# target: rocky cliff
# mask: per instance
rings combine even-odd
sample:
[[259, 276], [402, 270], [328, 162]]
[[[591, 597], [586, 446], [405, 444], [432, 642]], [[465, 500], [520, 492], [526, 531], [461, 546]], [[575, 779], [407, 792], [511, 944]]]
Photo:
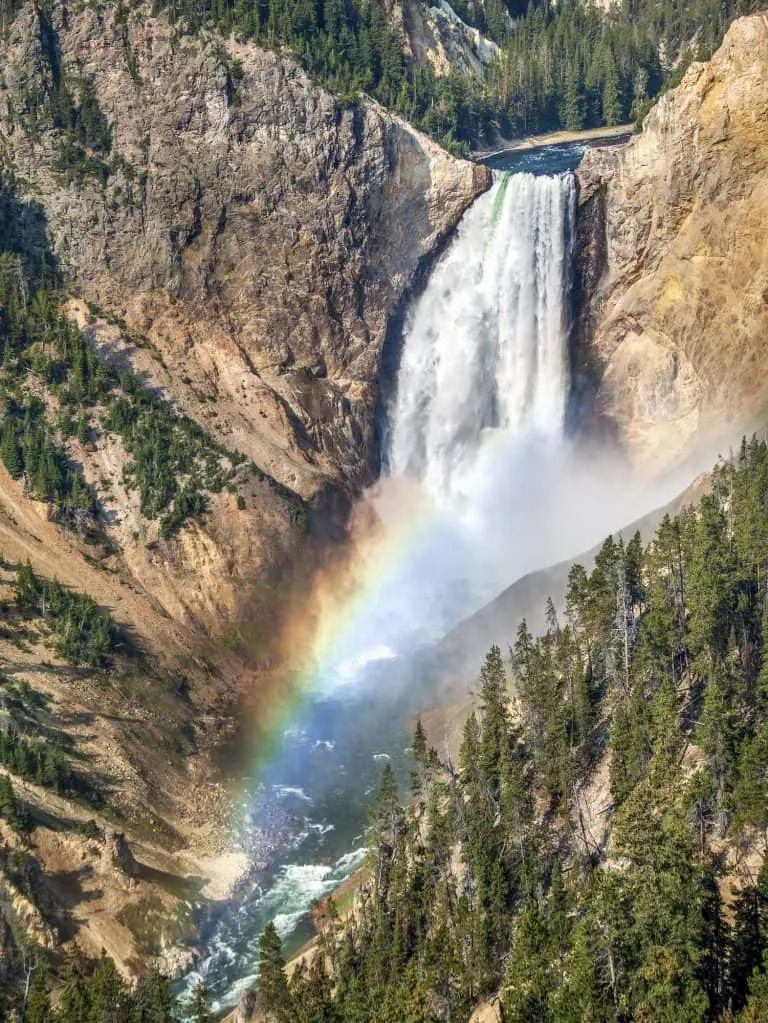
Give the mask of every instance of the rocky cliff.
[[[79, 326], [104, 362], [122, 373], [110, 392], [76, 405], [82, 428], [63, 430], [72, 407], [21, 358], [3, 378], [2, 417], [26, 387], [42, 395], [53, 441], [89, 485], [99, 511], [90, 537], [58, 522], [55, 511], [0, 465], [0, 583], [6, 616], [0, 651], [2, 703], [17, 708], [24, 730], [54, 729], [96, 795], [85, 808], [15, 771], [14, 788], [31, 815], [31, 855], [53, 934], [74, 936], [88, 953], [105, 948], [127, 969], [141, 956], [165, 953], [179, 937], [180, 898], [221, 897], [243, 863], [221, 851], [228, 801], [213, 764], [212, 750], [231, 730], [232, 699], [274, 685], [268, 665], [282, 599], [293, 584], [306, 587], [318, 521], [339, 519], [338, 509], [377, 472], [381, 365], [389, 328], [466, 207], [489, 183], [486, 171], [456, 159], [372, 103], [346, 109], [310, 82], [292, 59], [203, 33], [194, 37], [150, 13], [150, 4], [60, 3], [44, 8], [30, 1], [3, 22], [0, 40], [0, 249], [13, 276], [48, 250], [66, 317]], [[169, 531], [139, 498], [135, 451], [108, 417], [137, 387], [162, 398], [167, 435], [192, 456], [185, 475], [199, 487], [209, 469], [221, 482], [204, 491], [203, 508]], [[104, 665], [89, 671], [60, 655], [39, 612], [8, 618], [18, 568], [28, 562], [39, 577], [85, 593], [113, 614], [126, 648]], [[128, 873], [116, 862], [114, 832], [124, 833], [137, 865]], [[53, 357], [49, 339], [43, 338], [40, 366]], [[4, 710], [0, 727], [20, 727]], [[179, 875], [206, 879], [184, 885]]]
[[467, 24], [446, 0], [432, 5], [425, 5], [414, 0], [393, 4], [391, 15], [393, 23], [402, 30], [406, 43], [406, 53], [419, 66], [429, 65], [437, 76], [456, 73], [482, 76], [485, 69], [499, 54], [499, 47], [476, 28]]
[[[388, 315], [413, 283], [422, 261], [428, 259], [487, 180], [484, 170], [452, 158], [425, 137], [374, 105], [343, 110], [327, 92], [313, 86], [291, 58], [206, 35], [192, 37], [149, 14], [149, 5], [86, 4], [55, 4], [48, 24], [32, 3], [15, 18], [4, 48], [0, 105], [5, 164], [25, 180], [25, 196], [41, 203], [56, 255], [83, 297], [125, 317], [129, 326], [152, 339], [168, 362], [177, 390], [213, 432], [258, 461], [263, 469], [304, 496], [311, 496], [326, 476], [358, 484], [371, 478], [378, 459], [373, 439], [377, 373]], [[61, 173], [62, 131], [40, 121], [30, 130], [31, 97], [44, 97], [51, 77], [76, 85], [84, 78], [91, 84], [113, 135], [108, 177], [103, 182], [85, 173], [75, 184]]]
[[[86, 301], [72, 310], [105, 357], [119, 367], [132, 366], [147, 385], [168, 398], [230, 450], [240, 450], [273, 480], [306, 501], [328, 505], [328, 493], [352, 493], [373, 478], [378, 466], [377, 422], [381, 360], [389, 321], [472, 199], [489, 183], [486, 170], [448, 156], [436, 145], [372, 103], [345, 110], [326, 92], [314, 86], [291, 58], [206, 34], [192, 36], [150, 13], [149, 4], [54, 4], [49, 15], [29, 2], [7, 28], [0, 79], [0, 158], [39, 237], [47, 237], [69, 288]], [[253, 597], [253, 585], [272, 584], [302, 541], [290, 498], [269, 486], [213, 499], [205, 528], [192, 524], [173, 545], [146, 550], [158, 538], [144, 529], [119, 481], [122, 451], [73, 451], [93, 484], [110, 475], [114, 501], [107, 525], [133, 575], [174, 617], [225, 633]], [[109, 128], [109, 152], [75, 144], [66, 119], [83, 109], [85, 96]]]
[[736, 21], [710, 63], [692, 65], [678, 88], [663, 96], [645, 120], [642, 133], [622, 148], [588, 151], [578, 171], [580, 189], [578, 287], [582, 304], [576, 333], [577, 357], [587, 362], [597, 383], [595, 419], [609, 425], [639, 465], [657, 470], [678, 460], [706, 438], [729, 437], [762, 418], [768, 408], [768, 377], [764, 372], [768, 347], [768, 18], [764, 13]]

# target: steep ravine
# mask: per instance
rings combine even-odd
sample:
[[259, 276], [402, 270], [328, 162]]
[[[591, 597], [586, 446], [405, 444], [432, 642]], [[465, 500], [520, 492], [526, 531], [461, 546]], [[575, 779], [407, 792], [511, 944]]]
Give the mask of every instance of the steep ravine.
[[[30, 1], [15, 16], [0, 46], [0, 229], [16, 216], [31, 245], [51, 245], [69, 299], [65, 308], [111, 365], [133, 368], [142, 382], [251, 462], [170, 540], [144, 518], [123, 476], [127, 451], [96, 429], [88, 442], [69, 437], [67, 450], [104, 503], [105, 557], [65, 532], [0, 469], [2, 584], [11, 600], [14, 567], [29, 558], [37, 572], [88, 592], [130, 630], [147, 657], [99, 674], [67, 666], [34, 631], [22, 657], [12, 635], [0, 644], [4, 671], [29, 684], [125, 813], [119, 822], [140, 861], [136, 878], [116, 860], [113, 813], [76, 807], [25, 782], [16, 787], [35, 809], [35, 854], [45, 872], [75, 879], [55, 890], [70, 929], [90, 953], [104, 947], [127, 969], [136, 955], [136, 931], [168, 924], [170, 947], [182, 900], [222, 894], [237, 862], [215, 860], [228, 800], [211, 768], [210, 749], [229, 735], [232, 696], [266, 686], [284, 581], [304, 583], [315, 541], [309, 525], [343, 522], [347, 500], [375, 478], [380, 464], [376, 412], [396, 356], [395, 323], [464, 211], [491, 181], [485, 168], [451, 158], [432, 142], [372, 103], [348, 109], [311, 83], [291, 58], [203, 33], [195, 38], [151, 15], [149, 4], [53, 4], [50, 20]], [[648, 117], [643, 134], [623, 149], [590, 152], [580, 170], [581, 210], [577, 243], [579, 314], [573, 345], [588, 425], [610, 430], [640, 466], [658, 468], [686, 456], [701, 432], [760, 418], [768, 399], [762, 371], [768, 314], [768, 266], [764, 241], [768, 201], [768, 18], [759, 16], [736, 23], [710, 65], [696, 65]], [[87, 82], [111, 135], [109, 151], [71, 159], [64, 130], [53, 122], [52, 101], [64, 85], [77, 97]], [[133, 930], [116, 919], [126, 902], [134, 906]], [[179, 893], [179, 873], [199, 879]], [[89, 838], [92, 815], [103, 835]]]
[[[127, 331], [107, 331], [97, 318], [92, 328], [96, 344], [118, 366], [129, 365], [230, 449], [240, 450], [281, 485], [334, 514], [333, 489], [351, 494], [373, 479], [379, 466], [375, 419], [380, 365], [388, 317], [490, 176], [484, 168], [451, 158], [431, 141], [373, 104], [345, 110], [328, 93], [312, 85], [290, 57], [206, 35], [194, 37], [150, 14], [150, 5], [54, 5], [49, 19], [29, 2], [9, 26], [0, 81], [2, 168], [14, 178], [41, 237], [46, 234], [71, 290], [125, 323]], [[149, 559], [129, 515], [120, 517], [114, 531], [135, 576], [171, 614], [226, 634], [253, 597], [253, 585], [272, 584], [302, 539], [286, 502], [267, 490], [238, 515], [234, 500], [216, 500], [206, 529], [190, 528], [175, 547]], [[62, 83], [74, 96], [87, 81], [112, 132], [106, 177], [66, 167], [66, 134], [45, 114]]]

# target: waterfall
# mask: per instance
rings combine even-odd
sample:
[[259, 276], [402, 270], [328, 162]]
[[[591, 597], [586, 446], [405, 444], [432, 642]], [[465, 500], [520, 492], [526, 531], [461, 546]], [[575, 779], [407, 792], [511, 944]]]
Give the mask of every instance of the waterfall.
[[465, 215], [450, 249], [434, 271], [407, 327], [390, 424], [389, 473], [417, 478], [433, 499], [448, 503], [464, 492], [489, 430], [516, 436], [529, 433], [556, 443], [562, 436], [569, 377], [566, 342], [571, 229], [575, 203], [574, 175], [543, 176], [521, 173], [499, 175], [493, 186]]
[[[673, 479], [656, 488], [629, 472], [614, 452], [581, 451], [563, 432], [569, 377], [567, 345], [569, 269], [574, 202], [573, 176], [543, 177], [522, 173], [500, 177], [466, 214], [451, 245], [414, 306], [404, 342], [396, 396], [390, 411], [389, 471], [368, 494], [354, 553], [320, 580], [318, 599], [297, 607], [301, 628], [312, 622], [309, 665], [296, 682], [296, 708], [271, 757], [252, 777], [241, 828], [255, 861], [274, 860], [253, 885], [242, 888], [208, 940], [209, 954], [186, 979], [188, 991], [200, 977], [227, 1007], [256, 979], [260, 934], [271, 919], [294, 952], [307, 936], [294, 928], [316, 898], [323, 896], [361, 860], [366, 805], [377, 788], [384, 757], [406, 778], [410, 763], [401, 724], [435, 699], [429, 687], [430, 645], [524, 574], [582, 553], [620, 524], [664, 503], [680, 490]], [[513, 640], [517, 621], [511, 617], [504, 642]], [[464, 678], [465, 663], [450, 664], [451, 673]], [[292, 703], [289, 692], [281, 702], [281, 710]]]

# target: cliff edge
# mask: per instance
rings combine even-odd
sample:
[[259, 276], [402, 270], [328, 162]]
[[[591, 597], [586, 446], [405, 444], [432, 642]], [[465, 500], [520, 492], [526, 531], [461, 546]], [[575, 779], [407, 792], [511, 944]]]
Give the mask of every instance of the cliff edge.
[[768, 407], [768, 376], [764, 373], [768, 342], [768, 15], [760, 14], [736, 20], [711, 62], [692, 65], [677, 88], [661, 98], [645, 120], [642, 132], [623, 148], [589, 150], [577, 172], [580, 192], [577, 287], [581, 304], [574, 343], [598, 381], [593, 411], [597, 420], [610, 426], [640, 467], [657, 470], [682, 458], [703, 440], [732, 437], [762, 419]]

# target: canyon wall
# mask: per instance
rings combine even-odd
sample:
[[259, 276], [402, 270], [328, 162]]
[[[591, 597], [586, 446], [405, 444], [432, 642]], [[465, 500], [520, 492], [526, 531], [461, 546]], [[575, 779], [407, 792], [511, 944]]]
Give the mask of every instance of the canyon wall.
[[[204, 493], [205, 511], [188, 517], [173, 535], [142, 507], [124, 435], [108, 428], [104, 402], [83, 403], [83, 430], [59, 430], [59, 397], [29, 377], [49, 405], [52, 438], [81, 471], [99, 505], [96, 541], [58, 523], [54, 510], [0, 466], [0, 588], [7, 619], [0, 645], [4, 686], [23, 685], [31, 716], [44, 706], [46, 736], [53, 727], [98, 795], [87, 806], [18, 776], [13, 783], [32, 816], [32, 835], [15, 841], [31, 851], [52, 944], [73, 936], [89, 955], [106, 949], [126, 971], [193, 931], [182, 901], [162, 881], [189, 875], [194, 901], [224, 897], [244, 862], [224, 849], [230, 801], [219, 775], [214, 751], [234, 732], [233, 704], [246, 695], [256, 704], [280, 684], [273, 658], [283, 604], [305, 589], [321, 538], [313, 530], [343, 525], [347, 501], [377, 473], [380, 369], [389, 320], [401, 311], [467, 206], [491, 182], [485, 169], [456, 159], [372, 102], [345, 108], [306, 77], [294, 59], [152, 17], [150, 4], [28, 3], [4, 18], [0, 38], [0, 249], [14, 254], [3, 265], [15, 273], [49, 250], [61, 286], [62, 312], [81, 327], [102, 358], [205, 429], [227, 483]], [[41, 579], [57, 579], [109, 609], [130, 644], [103, 671], [66, 663], [43, 623], [19, 621], [23, 644], [10, 629], [17, 566], [28, 562]], [[130, 875], [110, 861], [115, 828], [124, 833], [139, 866]], [[0, 950], [13, 945], [0, 910]], [[146, 928], [161, 935], [160, 949], [147, 945]]]
[[[25, 196], [41, 203], [56, 254], [84, 298], [124, 315], [130, 327], [151, 336], [176, 372], [178, 391], [184, 394], [184, 380], [217, 404], [219, 421], [206, 424], [280, 480], [306, 497], [322, 475], [357, 481], [369, 479], [378, 459], [372, 443], [378, 361], [388, 313], [410, 286], [422, 260], [429, 257], [489, 179], [484, 169], [453, 159], [424, 136], [373, 104], [344, 110], [330, 94], [312, 84], [291, 58], [205, 34], [194, 36], [149, 15], [149, 6], [87, 5], [55, 4], [50, 25], [30, 3], [13, 22], [3, 52], [0, 130], [5, 139], [3, 163], [25, 181]], [[24, 119], [32, 97], [44, 95], [51, 75], [89, 81], [112, 131], [111, 171], [105, 184], [86, 175], [74, 185], [61, 171], [61, 132], [40, 122], [33, 133]]]
[[768, 408], [768, 243], [768, 16], [761, 14], [735, 21], [711, 62], [691, 65], [678, 88], [663, 96], [645, 119], [642, 132], [624, 147], [588, 150], [578, 171], [580, 198], [576, 287], [580, 308], [574, 341], [581, 372], [597, 384], [587, 421], [613, 432], [639, 466], [656, 472], [682, 459], [700, 442], [731, 439], [763, 418]]
[[[490, 182], [486, 169], [453, 158], [401, 120], [371, 102], [347, 109], [308, 79], [292, 58], [203, 32], [194, 36], [150, 14], [150, 5], [63, 3], [51, 6], [50, 16], [29, 2], [7, 28], [0, 77], [0, 162], [23, 204], [31, 235], [48, 240], [68, 287], [81, 301], [72, 311], [104, 356], [118, 367], [132, 366], [145, 384], [166, 397], [229, 449], [240, 451], [279, 486], [257, 485], [239, 509], [232, 493], [213, 498], [205, 524], [191, 523], [171, 545], [146, 532], [120, 486], [121, 451], [73, 451], [97, 490], [105, 473], [113, 476], [114, 509], [106, 524], [133, 576], [177, 619], [199, 623], [208, 631], [226, 631], [253, 596], [253, 585], [273, 585], [304, 541], [306, 516], [297, 518], [289, 491], [338, 521], [338, 495], [351, 495], [373, 479], [378, 471], [381, 358], [390, 314], [399, 309], [466, 208]], [[71, 135], [56, 117], [64, 88], [82, 105], [83, 85], [90, 89], [112, 134], [108, 156], [85, 148], [73, 158]]]

